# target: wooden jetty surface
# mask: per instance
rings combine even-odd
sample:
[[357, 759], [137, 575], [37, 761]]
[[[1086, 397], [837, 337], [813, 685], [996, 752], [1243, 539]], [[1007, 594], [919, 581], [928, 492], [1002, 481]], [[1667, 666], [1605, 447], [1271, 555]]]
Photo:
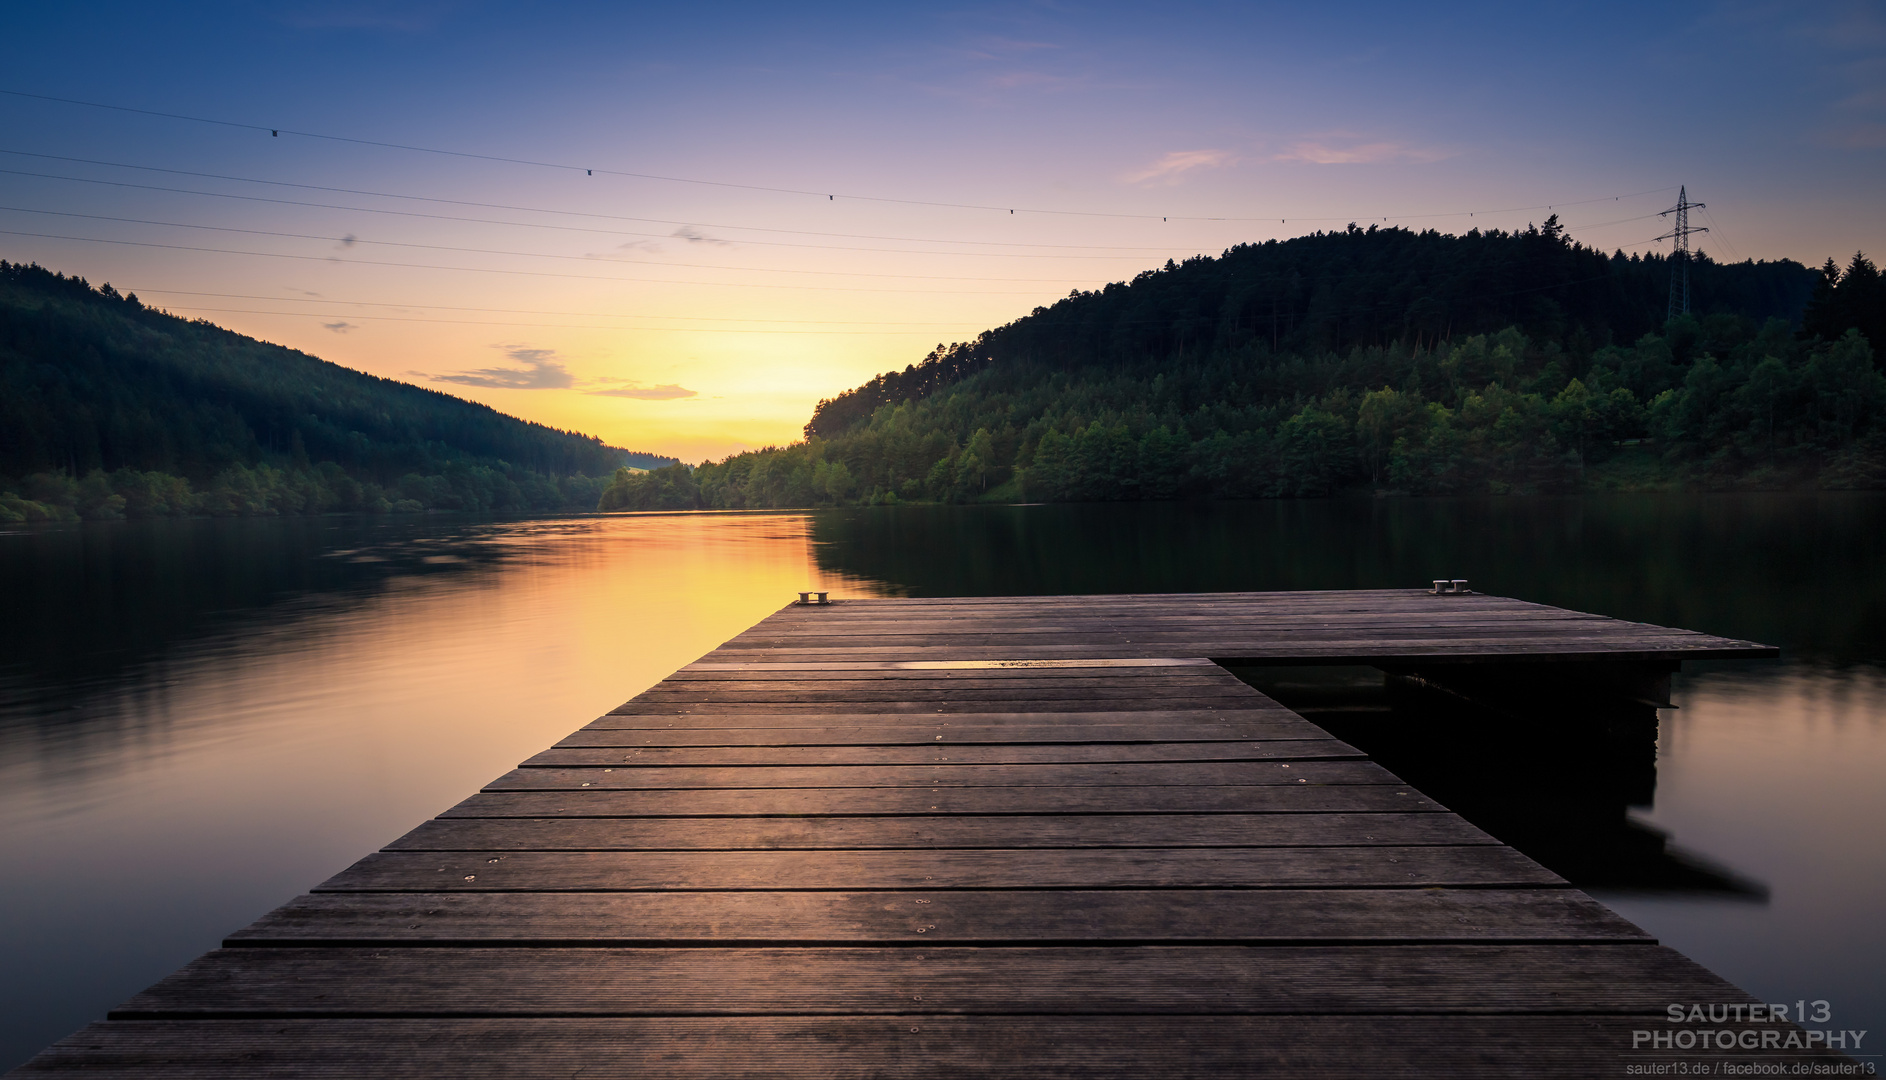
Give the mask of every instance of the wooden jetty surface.
[[851, 601], [788, 607], [234, 937], [27, 1064], [19, 1073], [170, 1077], [1557, 1076], [1618, 1075], [1634, 1060], [1631, 1031], [1659, 1025], [1668, 1003], [1752, 1000], [1217, 666], [1210, 658], [1408, 663], [1475, 661], [1669, 663], [1688, 657], [1773, 655], [1766, 647], [1499, 599], [1386, 592]]

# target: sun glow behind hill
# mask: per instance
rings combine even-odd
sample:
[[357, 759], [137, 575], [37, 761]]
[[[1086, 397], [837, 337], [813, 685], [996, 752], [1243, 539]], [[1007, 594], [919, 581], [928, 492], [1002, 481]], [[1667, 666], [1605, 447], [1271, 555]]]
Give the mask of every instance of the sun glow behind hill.
[[[520, 19], [428, 8], [176, 20], [126, 5], [97, 17], [31, 12], [0, 49], [17, 89], [280, 131], [2, 96], [0, 252], [136, 291], [148, 302], [371, 372], [448, 390], [540, 422], [695, 460], [796, 437], [817, 402], [1079, 290], [1230, 245], [1375, 220], [1422, 229], [1521, 228], [1556, 211], [1585, 244], [1650, 252], [1679, 181], [1721, 214], [1704, 243], [1718, 259], [1789, 256], [1813, 264], [1855, 246], [1886, 249], [1886, 213], [1872, 193], [1879, 162], [1875, 19], [1862, 13], [1748, 17], [1656, 31], [1641, 47], [1694, 44], [1675, 65], [1641, 66], [1602, 13], [1574, 27], [1365, 5], [1321, 14], [1186, 9], [1154, 25], [1128, 11], [971, 13], [833, 7], [789, 14], [753, 9], [712, 25], [700, 16], [577, 8]], [[1717, 87], [1674, 133], [1638, 103], [1664, 83]], [[487, 155], [467, 157], [300, 135], [297, 131]], [[1739, 76], [1753, 65], [1775, 74], [1757, 87]]]

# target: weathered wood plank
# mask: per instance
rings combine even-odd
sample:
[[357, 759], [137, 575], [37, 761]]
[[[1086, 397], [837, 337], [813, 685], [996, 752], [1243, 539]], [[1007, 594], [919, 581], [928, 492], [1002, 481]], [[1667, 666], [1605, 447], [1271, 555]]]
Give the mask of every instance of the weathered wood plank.
[[715, 667], [702, 663], [685, 666], [663, 680], [671, 684], [724, 684], [786, 680], [812, 680], [899, 685], [937, 681], [952, 683], [964, 681], [1002, 683], [1036, 681], [1058, 685], [1062, 683], [1127, 684], [1189, 680], [1216, 683], [1228, 677], [1222, 668], [1189, 666], [1127, 667], [1090, 664], [1013, 667], [966, 666], [894, 667], [836, 664], [815, 669], [781, 668]]
[[113, 1010], [111, 1019], [355, 1015], [454, 1017], [506, 1016], [881, 1015], [885, 1014], [1276, 1015], [1539, 1013], [1626, 1014], [1660, 1018], [1669, 1001], [1747, 1001], [1751, 999], [1672, 950], [1654, 945], [1562, 945], [1240, 946], [1095, 946], [984, 948], [727, 948], [705, 957], [698, 948], [238, 948], [209, 953]]
[[[1301, 595], [1265, 594], [1090, 596], [846, 602], [818, 608], [785, 608], [748, 631], [708, 661], [737, 658], [731, 654], [757, 643], [790, 646], [852, 644], [864, 648], [913, 648], [928, 656], [938, 647], [991, 647], [990, 635], [1011, 644], [1019, 656], [1049, 656], [1053, 646], [1084, 645], [1108, 649], [1099, 656], [1121, 656], [1123, 644], [1165, 643], [1171, 652], [1210, 656], [1285, 655], [1310, 649], [1315, 656], [1329, 657], [1340, 638], [1359, 639], [1366, 655], [1383, 656], [1382, 647], [1431, 655], [1434, 650], [1502, 643], [1509, 649], [1563, 653], [1585, 641], [1590, 653], [1615, 655], [1672, 649], [1729, 655], [1773, 655], [1753, 643], [1570, 612], [1503, 598], [1480, 596], [1433, 596], [1417, 589]], [[853, 654], [850, 659], [874, 659], [872, 653]]]
[[726, 645], [712, 655], [725, 658], [762, 655], [786, 650], [808, 654], [836, 651], [921, 658], [935, 655], [937, 650], [979, 650], [992, 656], [1026, 656], [1036, 650], [1099, 652], [1137, 646], [1143, 655], [1197, 655], [1221, 658], [1248, 655], [1259, 658], [1311, 655], [1404, 656], [1418, 659], [1438, 652], [1498, 649], [1506, 653], [1529, 651], [1557, 653], [1582, 650], [1613, 651], [1659, 649], [1691, 652], [1698, 643], [1684, 635], [1528, 634], [1512, 631], [1481, 634], [1433, 633], [1399, 639], [1357, 633], [1335, 636], [1304, 634], [1261, 635], [1220, 631], [1208, 633], [1006, 634], [992, 632], [894, 637], [884, 635], [832, 636], [793, 641], [771, 640]]
[[1245, 761], [1361, 758], [1363, 753], [1335, 739], [1145, 743], [1097, 743], [962, 745], [960, 739], [943, 746], [935, 739], [925, 746], [751, 746], [696, 748], [658, 747], [625, 749], [618, 747], [551, 748], [528, 759], [519, 767], [778, 766], [887, 766], [943, 763], [1032, 764], [1108, 762]]
[[973, 675], [892, 679], [833, 679], [824, 671], [768, 671], [768, 679], [708, 680], [666, 680], [643, 692], [693, 696], [708, 699], [728, 695], [769, 693], [790, 695], [808, 693], [884, 694], [969, 693], [1035, 698], [1068, 695], [1078, 698], [1115, 696], [1152, 696], [1175, 693], [1213, 697], [1236, 697], [1264, 701], [1260, 692], [1228, 675], [1223, 678], [1080, 679], [1061, 677], [978, 678]]
[[576, 792], [479, 792], [446, 811], [441, 817], [718, 817], [818, 815], [890, 815], [1156, 813], [1385, 812], [1438, 811], [1442, 808], [1410, 788], [1388, 785], [1336, 785], [1292, 784], [1271, 786], [891, 789], [887, 788], [618, 791], [587, 789]]
[[1368, 760], [1303, 761], [1113, 762], [1057, 764], [946, 764], [808, 767], [790, 766], [721, 768], [670, 766], [590, 768], [537, 767], [516, 769], [487, 784], [485, 791], [537, 791], [804, 788], [954, 788], [1009, 787], [1232, 786], [1298, 784], [1397, 784], [1401, 781], [1380, 766]]
[[1228, 687], [1203, 688], [1183, 687], [1140, 689], [1060, 688], [1032, 685], [991, 689], [938, 687], [898, 689], [805, 686], [750, 690], [740, 689], [710, 692], [660, 687], [630, 699], [637, 704], [692, 704], [696, 709], [730, 705], [779, 702], [799, 704], [812, 703], [872, 705], [878, 703], [917, 704], [931, 702], [983, 702], [999, 704], [1026, 701], [1053, 701], [1066, 704], [1089, 703], [1088, 708], [1107, 707], [1126, 702], [1145, 707], [1168, 707], [1175, 699], [1198, 707], [1227, 701], [1235, 707], [1251, 698]]
[[910, 629], [913, 625], [954, 629], [992, 622], [1029, 628], [1057, 629], [1086, 626], [1133, 626], [1155, 624], [1194, 626], [1231, 620], [1281, 627], [1359, 625], [1454, 625], [1511, 624], [1568, 625], [1581, 622], [1609, 626], [1637, 627], [1651, 625], [1587, 613], [1552, 609], [1503, 610], [1462, 608], [1431, 602], [1425, 605], [1407, 605], [1365, 610], [1265, 610], [1243, 606], [1204, 608], [1154, 605], [1132, 609], [1065, 607], [1056, 609], [995, 607], [979, 612], [951, 615], [933, 615], [894, 611], [866, 612], [838, 610], [815, 616], [776, 615], [756, 624], [741, 634], [778, 630], [790, 632], [818, 630], [825, 627]]
[[296, 898], [230, 937], [229, 945], [502, 943], [648, 945], [909, 944], [1078, 943], [1342, 943], [1369, 945], [1414, 942], [1648, 942], [1649, 936], [1578, 890], [1557, 888], [1499, 889], [1382, 888], [1354, 889], [877, 892], [871, 891], [565, 893], [312, 893]]
[[1608, 618], [1600, 615], [1556, 609], [1502, 610], [1463, 610], [1439, 603], [1422, 610], [1406, 609], [1339, 612], [1305, 612], [1222, 610], [1201, 611], [1168, 607], [1127, 612], [1068, 608], [1052, 610], [995, 608], [976, 616], [917, 616], [893, 611], [864, 613], [841, 610], [803, 618], [772, 617], [728, 640], [766, 632], [815, 632], [832, 626], [849, 630], [907, 632], [914, 626], [950, 628], [997, 622], [1006, 627], [1042, 632], [1094, 626], [1114, 628], [1153, 625], [1180, 627], [1220, 625], [1229, 618], [1260, 619], [1266, 628], [1409, 626], [1415, 625], [1454, 626], [1537, 624], [1546, 626], [1588, 624], [1640, 627], [1651, 625]]
[[791, 630], [759, 629], [729, 640], [722, 648], [737, 649], [782, 645], [796, 647], [845, 647], [853, 644], [914, 645], [942, 643], [1061, 642], [1070, 644], [1168, 641], [1176, 643], [1224, 638], [1256, 642], [1410, 642], [1418, 645], [1431, 640], [1519, 639], [1544, 641], [1615, 640], [1669, 640], [1700, 644], [1708, 637], [1689, 631], [1591, 621], [1563, 622], [1526, 621], [1434, 624], [1405, 622], [1400, 624], [1227, 628], [1220, 620], [1199, 620], [1197, 625], [1169, 625], [1163, 620], [1150, 620], [1133, 626], [1097, 620], [1091, 625], [1035, 628], [989, 620], [953, 631], [910, 624], [896, 630], [832, 626]]
[[1437, 597], [1425, 595], [1415, 598], [1363, 601], [1351, 603], [1245, 603], [1237, 600], [1202, 602], [1194, 598], [1152, 598], [1148, 599], [1011, 597], [945, 607], [929, 606], [909, 600], [895, 600], [886, 605], [852, 602], [834, 604], [814, 612], [794, 607], [774, 613], [755, 626], [793, 628], [905, 621], [923, 625], [953, 627], [991, 620], [1029, 621], [1054, 624], [1103, 620], [1128, 622], [1170, 618], [1305, 621], [1378, 617], [1383, 619], [1455, 621], [1527, 620], [1566, 621], [1583, 618], [1621, 625], [1647, 625], [1593, 614], [1489, 598]]
[[31, 1066], [135, 1075], [818, 1076], [1588, 1075], [1622, 1068], [1630, 1025], [1651, 1022], [1668, 1001], [1747, 998], [1205, 659], [1348, 663], [1658, 662], [1692, 656], [1772, 656], [1765, 646], [1493, 597], [1377, 591], [878, 600], [786, 607], [420, 828], [268, 916]]
[[371, 854], [317, 887], [316, 891], [473, 891], [806, 890], [873, 889], [887, 890], [1129, 888], [1261, 888], [1491, 886], [1562, 886], [1564, 880], [1506, 846], [1468, 846], [1149, 849], [750, 851], [684, 852], [382, 852]]
[[[1239, 1077], [1367, 1076], [1377, 1078], [1586, 1078], [1622, 1074], [1626, 1064], [1654, 1060], [1631, 1052], [1632, 1032], [1647, 1025], [1643, 1016], [1176, 1016], [1021, 1017], [931, 1016], [920, 1014], [895, 1017], [745, 1017], [401, 1019], [122, 1021], [92, 1025], [41, 1055], [22, 1076], [85, 1070], [88, 1075], [162, 1078], [428, 1076], [502, 1080], [580, 1075], [585, 1078], [812, 1078], [876, 1080], [883, 1077], [1095, 1078], [1205, 1080]], [[1786, 1060], [1847, 1066], [1840, 1054], [1803, 1052]], [[1740, 1065], [1763, 1061], [1749, 1051], [1728, 1056]]]
[[[1059, 669], [1076, 669], [1100, 672], [1113, 669], [1176, 668], [1211, 674], [1215, 663], [1205, 658], [1174, 656], [1147, 658], [1121, 659], [1082, 658], [1044, 661], [996, 660], [972, 661], [841, 661], [820, 665], [820, 669], [845, 669], [911, 671], [985, 670], [998, 672], [1027, 671], [1051, 671]], [[699, 658], [677, 670], [710, 672], [768, 670], [740, 665], [720, 665]]]
[[665, 681], [638, 696], [655, 693], [709, 700], [727, 695], [824, 693], [858, 695], [965, 693], [1030, 697], [1062, 695], [1083, 696], [1154, 696], [1176, 692], [1215, 697], [1257, 697], [1257, 692], [1233, 679], [1217, 680], [1189, 679], [1100, 679], [1012, 678], [1008, 679], [936, 678], [889, 680], [835, 680], [820, 675], [804, 678], [782, 678], [775, 673], [773, 679]]
[[806, 655], [841, 652], [859, 658], [879, 657], [931, 658], [943, 650], [979, 650], [992, 656], [1025, 658], [1039, 651], [1106, 656], [1128, 645], [1140, 645], [1138, 655], [1238, 656], [1225, 650], [1233, 647], [1258, 658], [1312, 655], [1402, 656], [1417, 658], [1440, 652], [1497, 648], [1506, 653], [1529, 652], [1561, 653], [1666, 650], [1711, 653], [1710, 645], [1698, 635], [1645, 632], [1540, 633], [1511, 630], [1476, 633], [1435, 631], [1403, 636], [1370, 634], [1360, 631], [1329, 634], [1302, 632], [1273, 634], [1225, 629], [1185, 632], [1006, 634], [986, 629], [956, 634], [822, 636], [797, 640], [758, 640], [724, 645], [709, 656], [723, 660], [788, 651]]
[[1178, 678], [1080, 678], [1069, 674], [990, 677], [980, 670], [954, 672], [814, 672], [744, 671], [697, 674], [689, 678], [669, 677], [655, 687], [670, 694], [715, 695], [726, 693], [799, 692], [804, 690], [888, 693], [911, 691], [995, 690], [1045, 692], [1064, 690], [1157, 693], [1173, 690], [1208, 689], [1226, 695], [1251, 691], [1228, 674], [1224, 679]]
[[[992, 714], [949, 714], [947, 719], [927, 721], [912, 716], [880, 717], [868, 724], [831, 726], [843, 718], [829, 715], [802, 715], [681, 718], [680, 725], [659, 715], [611, 715], [567, 736], [556, 748], [601, 747], [893, 747], [947, 743], [958, 746], [1160, 744], [1243, 742], [1315, 742], [1328, 734], [1303, 719], [1247, 721], [1197, 721], [1182, 727], [1163, 723], [1043, 723], [1044, 717], [1033, 714], [1000, 723], [982, 723]], [[1065, 714], [1071, 719], [1092, 714]]]
[[1398, 606], [1449, 605], [1462, 609], [1553, 610], [1549, 606], [1484, 592], [1436, 596], [1424, 588], [1394, 589], [1286, 590], [1280, 591], [1059, 594], [911, 597], [840, 597], [829, 605], [811, 606], [788, 603], [776, 610], [778, 616], [814, 619], [853, 612], [904, 610], [921, 612], [925, 618], [948, 617], [950, 613], [1007, 605], [1073, 609], [1150, 607], [1161, 611], [1185, 606], [1205, 609], [1244, 607], [1266, 610], [1363, 608], [1370, 611]]
[[[1158, 699], [1091, 701], [1069, 701], [1056, 698], [1011, 699], [994, 702], [945, 700], [913, 702], [881, 701], [856, 704], [860, 711], [868, 708], [871, 715], [922, 715], [943, 713], [1003, 715], [1017, 710], [1039, 716], [1064, 713], [1118, 712], [1123, 713], [1140, 712], [1152, 717], [1176, 712], [1175, 705], [1199, 715], [1236, 716], [1249, 713], [1281, 718], [1282, 714], [1269, 706], [1244, 698], [1222, 697], [1201, 698], [1188, 695]], [[843, 716], [843, 702], [710, 702], [688, 703], [631, 701], [611, 711], [610, 716], [657, 715], [676, 717], [803, 715]]]
[[703, 850], [913, 848], [1095, 848], [1126, 847], [1383, 846], [1433, 844], [1492, 844], [1497, 842], [1456, 815], [1440, 813], [1323, 814], [1317, 813], [1246, 815], [1152, 815], [998, 816], [943, 818], [517, 819], [433, 819], [388, 846], [389, 851], [474, 851]]
[[791, 720], [792, 726], [867, 725], [888, 727], [924, 723], [927, 716], [951, 711], [966, 714], [960, 722], [983, 725], [1075, 725], [1100, 728], [1116, 725], [1258, 724], [1307, 732], [1320, 730], [1299, 715], [1265, 701], [1244, 699], [1214, 701], [1211, 707], [1195, 707], [1184, 701], [1166, 701], [1163, 706], [1134, 707], [1136, 703], [1075, 706], [1055, 709], [1053, 699], [1016, 703], [977, 703], [964, 709], [944, 709], [944, 703], [929, 703], [921, 710], [855, 706], [850, 708], [826, 706], [821, 710], [735, 704], [696, 707], [686, 704], [643, 705], [629, 701], [602, 715], [585, 727], [634, 725], [668, 727], [684, 723], [705, 724], [722, 715], [738, 722], [727, 726], [764, 726], [763, 719], [772, 715]]
[[713, 662], [807, 662], [844, 660], [949, 660], [1099, 658], [1134, 658], [1164, 656], [1179, 652], [1232, 661], [1282, 662], [1292, 660], [1334, 663], [1406, 662], [1430, 658], [1458, 662], [1494, 663], [1521, 660], [1573, 663], [1691, 659], [1759, 659], [1779, 656], [1777, 649], [1736, 643], [1687, 645], [1680, 640], [1657, 642], [1601, 640], [1517, 642], [1426, 642], [1420, 647], [1366, 643], [1303, 643], [1254, 647], [1250, 642], [1234, 638], [1214, 637], [1186, 642], [1182, 648], [1172, 643], [1130, 644], [991, 646], [942, 645], [938, 646], [727, 650], [707, 654]]

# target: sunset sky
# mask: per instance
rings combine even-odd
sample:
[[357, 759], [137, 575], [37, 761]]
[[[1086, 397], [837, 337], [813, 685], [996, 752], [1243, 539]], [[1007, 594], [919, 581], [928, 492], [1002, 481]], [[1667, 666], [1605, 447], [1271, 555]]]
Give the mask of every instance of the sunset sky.
[[1189, 255], [1356, 222], [1439, 229], [1520, 228], [1557, 211], [1578, 240], [1609, 250], [1653, 252], [1680, 183], [1704, 204], [1702, 247], [1717, 259], [1886, 256], [1886, 8], [1876, 4], [1324, 5], [498, 5], [389, 3], [15, 5], [0, 56], [0, 258], [41, 263], [338, 363], [468, 396], [515, 415], [693, 461], [796, 438], [816, 401], [1062, 297]]

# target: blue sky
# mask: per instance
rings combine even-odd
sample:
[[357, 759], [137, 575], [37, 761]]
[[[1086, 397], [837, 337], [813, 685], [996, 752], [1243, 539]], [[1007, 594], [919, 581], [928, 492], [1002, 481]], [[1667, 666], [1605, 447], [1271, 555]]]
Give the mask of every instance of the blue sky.
[[141, 290], [146, 300], [376, 373], [441, 386], [524, 416], [695, 459], [793, 437], [817, 399], [1066, 294], [1184, 255], [1368, 219], [1447, 230], [1523, 226], [1555, 210], [1593, 245], [1649, 252], [1679, 183], [1708, 205], [1702, 246], [1718, 259], [1886, 254], [1886, 12], [1881, 5], [1383, 5], [631, 6], [311, 3], [162, 9], [151, 5], [44, 6], [10, 13], [1, 89], [254, 125], [603, 170], [599, 175], [0, 96], [0, 253]]

